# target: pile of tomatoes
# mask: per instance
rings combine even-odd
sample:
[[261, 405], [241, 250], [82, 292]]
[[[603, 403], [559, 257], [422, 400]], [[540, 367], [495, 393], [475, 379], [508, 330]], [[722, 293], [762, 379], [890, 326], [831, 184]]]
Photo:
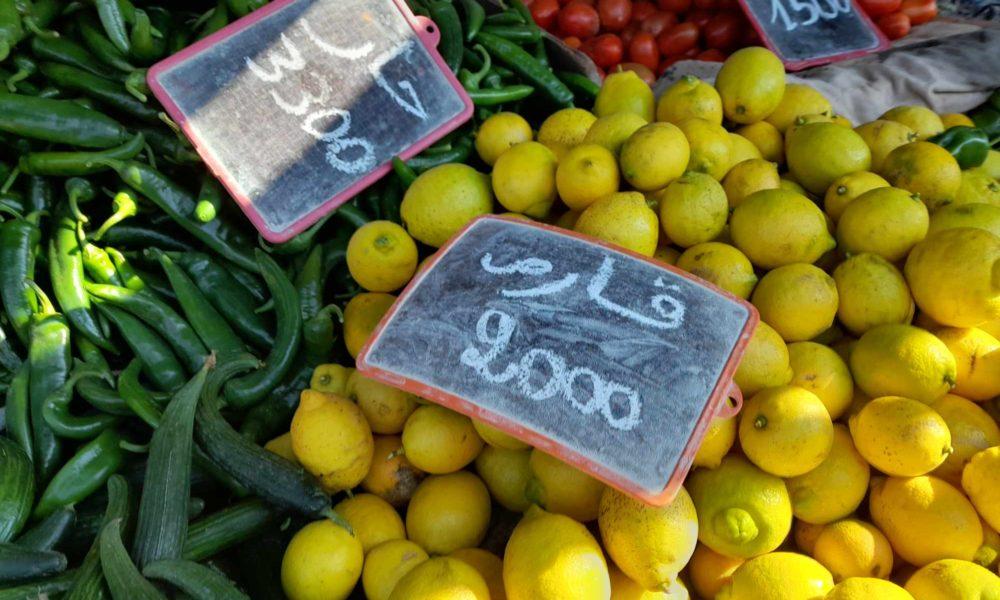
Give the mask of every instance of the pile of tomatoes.
[[757, 34], [742, 12], [736, 0], [659, 0], [655, 2], [640, 0], [533, 0], [526, 1], [537, 24], [562, 39], [565, 43], [586, 53], [602, 70], [609, 71], [619, 67], [634, 70], [647, 80], [652, 80], [675, 62], [685, 59], [693, 59], [722, 62], [733, 50], [746, 46], [760, 44]]
[[860, 6], [891, 41], [908, 35], [912, 26], [923, 24], [932, 20], [938, 15], [936, 0], [857, 0]]

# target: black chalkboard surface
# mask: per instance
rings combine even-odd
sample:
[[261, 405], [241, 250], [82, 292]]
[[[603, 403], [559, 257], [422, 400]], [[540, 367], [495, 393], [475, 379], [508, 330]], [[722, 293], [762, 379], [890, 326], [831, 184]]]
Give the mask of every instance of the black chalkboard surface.
[[412, 15], [401, 0], [278, 0], [151, 68], [148, 80], [154, 92], [267, 240], [284, 242], [388, 171], [393, 156], [410, 157], [469, 118], [473, 104], [433, 48], [439, 33], [431, 21]]
[[475, 221], [440, 250], [432, 266], [419, 273], [386, 316], [358, 358], [359, 371], [490, 423], [567, 461], [617, 487], [653, 503], [668, 503], [685, 475], [708, 422], [725, 404], [731, 377], [759, 316], [751, 305], [669, 267], [567, 231], [505, 218], [485, 217]]
[[888, 40], [852, 0], [739, 0], [741, 5], [767, 46], [779, 56], [789, 70], [797, 70], [816, 65], [855, 57], [888, 47]]

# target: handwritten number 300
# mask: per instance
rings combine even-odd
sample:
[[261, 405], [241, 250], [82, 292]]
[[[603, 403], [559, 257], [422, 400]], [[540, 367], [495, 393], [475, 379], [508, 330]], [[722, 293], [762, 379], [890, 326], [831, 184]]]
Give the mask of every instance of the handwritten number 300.
[[[785, 5], [786, 0], [772, 0], [771, 5], [772, 9], [771, 24], [780, 20], [786, 31], [793, 31], [799, 26], [810, 26], [820, 20], [831, 20], [842, 14], [847, 14], [851, 12], [851, 5], [850, 0], [787, 0], [789, 8], [796, 13], [806, 12], [806, 19], [798, 23], [793, 19]], [[827, 6], [821, 6], [821, 2]]]

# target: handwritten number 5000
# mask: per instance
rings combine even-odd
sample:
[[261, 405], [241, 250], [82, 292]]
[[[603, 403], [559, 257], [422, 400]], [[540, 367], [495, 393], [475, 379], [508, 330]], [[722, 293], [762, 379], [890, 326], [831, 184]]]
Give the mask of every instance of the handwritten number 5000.
[[[820, 20], [831, 20], [836, 18], [841, 14], [847, 14], [851, 12], [851, 5], [850, 0], [772, 0], [771, 5], [772, 10], [771, 24], [780, 20], [786, 31], [792, 31], [800, 26], [810, 26]], [[805, 19], [799, 22], [790, 15], [789, 8], [796, 13], [796, 18], [801, 13], [805, 13]]]

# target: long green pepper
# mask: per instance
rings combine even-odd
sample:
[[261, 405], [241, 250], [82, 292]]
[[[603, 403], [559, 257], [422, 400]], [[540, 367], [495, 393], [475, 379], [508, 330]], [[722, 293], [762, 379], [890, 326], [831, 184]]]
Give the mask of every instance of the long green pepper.
[[180, 388], [186, 380], [185, 371], [168, 344], [160, 336], [138, 319], [130, 314], [107, 303], [99, 303], [98, 308], [117, 328], [134, 354], [143, 361], [146, 374], [154, 384], [164, 391], [170, 391]]
[[29, 381], [30, 413], [33, 444], [33, 459], [40, 483], [48, 481], [60, 464], [62, 444], [45, 422], [43, 414], [45, 404], [51, 394], [65, 384], [72, 368], [70, 327], [64, 316], [57, 312], [48, 297], [34, 282], [29, 282], [38, 298], [39, 310], [32, 316], [28, 360], [30, 366]]
[[80, 448], [74, 456], [67, 461], [49, 483], [39, 500], [34, 512], [36, 518], [43, 518], [60, 507], [81, 501], [105, 484], [108, 478], [119, 470], [124, 460], [125, 452], [120, 445], [123, 440], [119, 434], [112, 429], [108, 429]]
[[28, 287], [24, 285], [24, 281], [34, 279], [36, 253], [41, 237], [39, 226], [40, 213], [34, 213], [26, 217], [9, 220], [0, 225], [0, 298], [8, 318], [22, 344], [27, 345], [32, 316], [38, 309], [37, 295]]

